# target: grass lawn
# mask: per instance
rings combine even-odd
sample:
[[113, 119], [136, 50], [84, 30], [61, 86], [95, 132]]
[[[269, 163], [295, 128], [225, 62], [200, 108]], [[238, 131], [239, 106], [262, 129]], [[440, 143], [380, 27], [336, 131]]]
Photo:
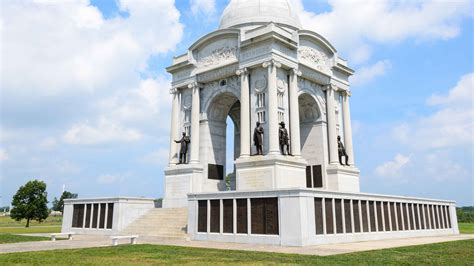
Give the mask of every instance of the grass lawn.
[[256, 252], [207, 249], [151, 245], [125, 245], [113, 247], [36, 252], [4, 254], [0, 255], [0, 265], [23, 264], [53, 264], [57, 265], [84, 264], [119, 265], [183, 264], [285, 264], [328, 264], [332, 265], [339, 264], [351, 265], [356, 264], [374, 265], [397, 264], [404, 264], [417, 265], [421, 264], [462, 265], [471, 265], [474, 260], [474, 240], [459, 241], [382, 250], [324, 257], [314, 256]]
[[474, 234], [474, 223], [459, 223], [459, 229], [461, 234]]
[[0, 244], [13, 243], [24, 242], [39, 241], [43, 241], [51, 239], [47, 237], [25, 236], [9, 234], [4, 234], [0, 233]]
[[[62, 224], [62, 216], [49, 216], [46, 220], [41, 223], [40, 223], [36, 221], [30, 221], [30, 226], [61, 226]], [[14, 226], [22, 227], [26, 226], [26, 220], [23, 220], [19, 222], [12, 219], [11, 217], [7, 216], [0, 216], [0, 228], [3, 227], [16, 227]]]
[[19, 234], [40, 233], [59, 233], [61, 230], [61, 226], [36, 226], [27, 228], [23, 227], [0, 227], [0, 234], [4, 233], [13, 234]]

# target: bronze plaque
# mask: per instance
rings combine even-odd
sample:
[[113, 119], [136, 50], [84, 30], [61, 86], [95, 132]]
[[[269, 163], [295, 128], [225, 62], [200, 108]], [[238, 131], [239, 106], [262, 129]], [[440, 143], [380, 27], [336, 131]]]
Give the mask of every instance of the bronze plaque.
[[100, 215], [99, 228], [102, 229], [105, 227], [105, 219], [106, 209], [106, 205], [105, 203], [101, 203], [100, 206]]
[[336, 216], [336, 233], [343, 233], [343, 224], [342, 215], [343, 217], [342, 208], [342, 200], [340, 199], [335, 199], [335, 208]]
[[383, 225], [382, 214], [382, 206], [381, 202], [376, 202], [377, 219], [378, 229], [378, 231], [384, 231]]
[[398, 229], [399, 231], [403, 231], [404, 230], [403, 226], [402, 213], [401, 203], [396, 203], [397, 217], [398, 225]]
[[224, 180], [224, 167], [225, 166], [221, 165], [208, 164], [208, 179], [220, 180]]
[[92, 213], [91, 215], [92, 208], [92, 204], [87, 204], [86, 207], [86, 213], [85, 224], [85, 228], [90, 228], [90, 220]]
[[367, 201], [361, 201], [361, 208], [362, 222], [362, 226], [363, 232], [369, 232], [369, 223], [367, 209]]
[[350, 211], [351, 206], [350, 201], [350, 200], [345, 199], [344, 202], [344, 209], [345, 223], [346, 233], [353, 233], [352, 230], [351, 209]]
[[436, 229], [435, 219], [434, 218], [433, 211], [433, 207], [432, 205], [428, 205], [429, 215], [431, 222], [431, 228], [429, 229]]
[[387, 202], [383, 202], [384, 217], [385, 225], [385, 231], [390, 231], [390, 220], [388, 208], [388, 204]]
[[402, 204], [402, 208], [404, 223], [404, 230], [410, 230], [409, 225], [409, 219], [407, 205], [408, 204], [404, 203]]
[[207, 232], [207, 200], [199, 200], [198, 203], [198, 232]]
[[396, 225], [396, 221], [397, 217], [395, 215], [395, 204], [394, 202], [390, 202], [390, 209], [391, 219], [392, 227], [392, 231], [397, 231], [398, 229]]
[[446, 214], [447, 220], [448, 228], [452, 228], [451, 223], [449, 208], [449, 206], [445, 206], [447, 215]]
[[233, 233], [233, 200], [231, 199], [226, 199], [224, 200], [223, 201], [223, 232], [226, 233]]
[[436, 229], [440, 229], [440, 223], [437, 213], [438, 209], [438, 205], [433, 205], [434, 209], [433, 212], [435, 217]]
[[113, 221], [114, 205], [114, 203], [108, 203], [107, 221], [107, 229], [112, 229]]
[[325, 205], [326, 223], [326, 233], [328, 234], [332, 234], [334, 233], [333, 218], [332, 199], [330, 198], [325, 198]]
[[97, 228], [99, 213], [99, 204], [93, 204], [93, 211], [92, 224], [92, 228]]
[[311, 166], [307, 166], [306, 169], [306, 184], [307, 188], [312, 188], [311, 173]]
[[423, 207], [423, 208], [425, 215], [426, 225], [426, 229], [431, 229], [430, 222], [430, 218], [428, 209], [428, 205], [424, 204]]
[[77, 228], [81, 228], [83, 227], [84, 211], [84, 204], [74, 204], [73, 207], [73, 212], [72, 227]]
[[210, 200], [210, 232], [215, 233], [219, 233], [220, 231], [220, 200]]
[[237, 233], [247, 234], [248, 232], [248, 226], [247, 207], [247, 199], [237, 199]]
[[315, 226], [316, 234], [322, 234], [324, 233], [323, 228], [323, 223], [322, 198], [316, 198], [314, 199], [315, 209]]
[[360, 223], [359, 203], [359, 201], [357, 200], [353, 200], [352, 202], [352, 206], [354, 218], [354, 232], [357, 233], [361, 232]]
[[419, 230], [420, 229], [419, 218], [418, 206], [417, 204], [413, 204], [415, 220], [415, 226], [416, 230]]
[[322, 169], [321, 165], [315, 165], [312, 167], [313, 171], [313, 182], [314, 188], [321, 188], [323, 187], [322, 178]]
[[369, 208], [370, 220], [370, 224], [371, 232], [376, 232], [376, 224], [375, 211], [374, 207], [375, 205], [374, 201], [369, 201]]
[[278, 198], [255, 198], [251, 200], [251, 234], [264, 234], [277, 235], [279, 234], [278, 213]]

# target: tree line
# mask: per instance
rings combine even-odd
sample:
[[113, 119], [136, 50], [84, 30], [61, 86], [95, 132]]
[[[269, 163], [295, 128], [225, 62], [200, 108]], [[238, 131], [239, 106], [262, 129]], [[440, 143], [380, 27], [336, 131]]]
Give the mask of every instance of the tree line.
[[47, 203], [48, 205], [46, 186], [45, 182], [37, 180], [27, 181], [25, 185], [21, 186], [13, 197], [12, 202], [12, 207], [10, 211], [10, 217], [16, 221], [20, 221], [26, 218], [26, 227], [29, 227], [30, 221], [35, 220], [42, 223], [50, 214], [51, 210], [56, 211], [63, 212], [64, 204], [64, 199], [77, 198], [78, 194], [73, 193], [66, 191], [63, 192], [59, 199], [55, 197], [52, 202], [52, 210], [48, 209]]

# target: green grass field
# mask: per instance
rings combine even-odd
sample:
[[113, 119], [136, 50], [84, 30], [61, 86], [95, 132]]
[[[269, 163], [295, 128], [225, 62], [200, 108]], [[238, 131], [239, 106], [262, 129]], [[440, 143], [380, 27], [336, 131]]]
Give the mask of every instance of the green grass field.
[[[61, 226], [62, 222], [62, 216], [49, 216], [46, 220], [41, 223], [40, 223], [36, 221], [30, 221], [30, 226]], [[14, 227], [19, 226], [17, 227], [22, 227], [26, 226], [26, 220], [23, 220], [19, 222], [12, 219], [8, 216], [0, 216], [0, 228], [3, 227]]]
[[459, 223], [459, 229], [461, 234], [474, 234], [474, 223]]
[[424, 265], [428, 264], [451, 265], [471, 265], [474, 260], [474, 240], [460, 241], [373, 251], [323, 257], [315, 256], [257, 252], [221, 250], [151, 245], [125, 245], [113, 247], [67, 250], [61, 250], [42, 252], [14, 253], [0, 255], [0, 265], [23, 264], [34, 264], [38, 265], [49, 264], [59, 265], [82, 264], [107, 265], [144, 265], [167, 264], [237, 264], [241, 265], [268, 264], [303, 264], [308, 265], [321, 264], [338, 265], [342, 264], [347, 265], [384, 265], [389, 264]]
[[49, 240], [51, 238], [45, 237], [29, 236], [25, 236], [10, 234], [4, 234], [0, 233], [0, 244], [15, 243], [22, 242], [41, 241]]

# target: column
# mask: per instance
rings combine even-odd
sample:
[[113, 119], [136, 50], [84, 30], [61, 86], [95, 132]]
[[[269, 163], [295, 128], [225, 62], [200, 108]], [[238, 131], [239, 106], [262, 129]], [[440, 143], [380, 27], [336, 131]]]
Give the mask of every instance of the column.
[[247, 68], [242, 68], [244, 69], [239, 70], [235, 73], [241, 77], [241, 95], [240, 104], [241, 104], [240, 111], [240, 143], [241, 147], [240, 152], [240, 157], [250, 157], [250, 111], [249, 86], [248, 73]]
[[179, 91], [177, 88], [174, 88], [170, 89], [170, 94], [172, 94], [172, 114], [171, 118], [170, 135], [170, 146], [169, 165], [176, 164], [177, 162], [177, 144], [173, 141], [178, 139], [179, 137], [178, 133], [179, 117], [180, 108], [179, 97]]
[[349, 157], [348, 163], [353, 166], [355, 161], [354, 158], [353, 147], [352, 138], [351, 119], [349, 103], [349, 97], [351, 96], [350, 92], [346, 91], [343, 96], [343, 102], [342, 109], [343, 121], [344, 139], [344, 143], [346, 151], [346, 152]]
[[329, 85], [326, 87], [327, 117], [328, 136], [329, 146], [329, 164], [339, 164], [338, 154], [337, 139], [336, 123], [335, 106], [335, 88], [333, 85]]
[[191, 122], [191, 151], [190, 164], [195, 164], [199, 163], [199, 144], [200, 136], [199, 138], [200, 116], [200, 89], [197, 83], [193, 83], [188, 86], [192, 91], [192, 99]]
[[279, 128], [278, 121], [278, 110], [277, 87], [277, 67], [281, 67], [281, 64], [273, 60], [264, 63], [263, 67], [268, 69], [268, 109], [269, 141], [269, 150], [268, 154], [280, 154], [279, 146], [278, 133]]
[[299, 109], [298, 100], [298, 77], [302, 73], [296, 69], [292, 69], [290, 78], [289, 95], [290, 124], [291, 152], [293, 156], [301, 157], [300, 132]]

